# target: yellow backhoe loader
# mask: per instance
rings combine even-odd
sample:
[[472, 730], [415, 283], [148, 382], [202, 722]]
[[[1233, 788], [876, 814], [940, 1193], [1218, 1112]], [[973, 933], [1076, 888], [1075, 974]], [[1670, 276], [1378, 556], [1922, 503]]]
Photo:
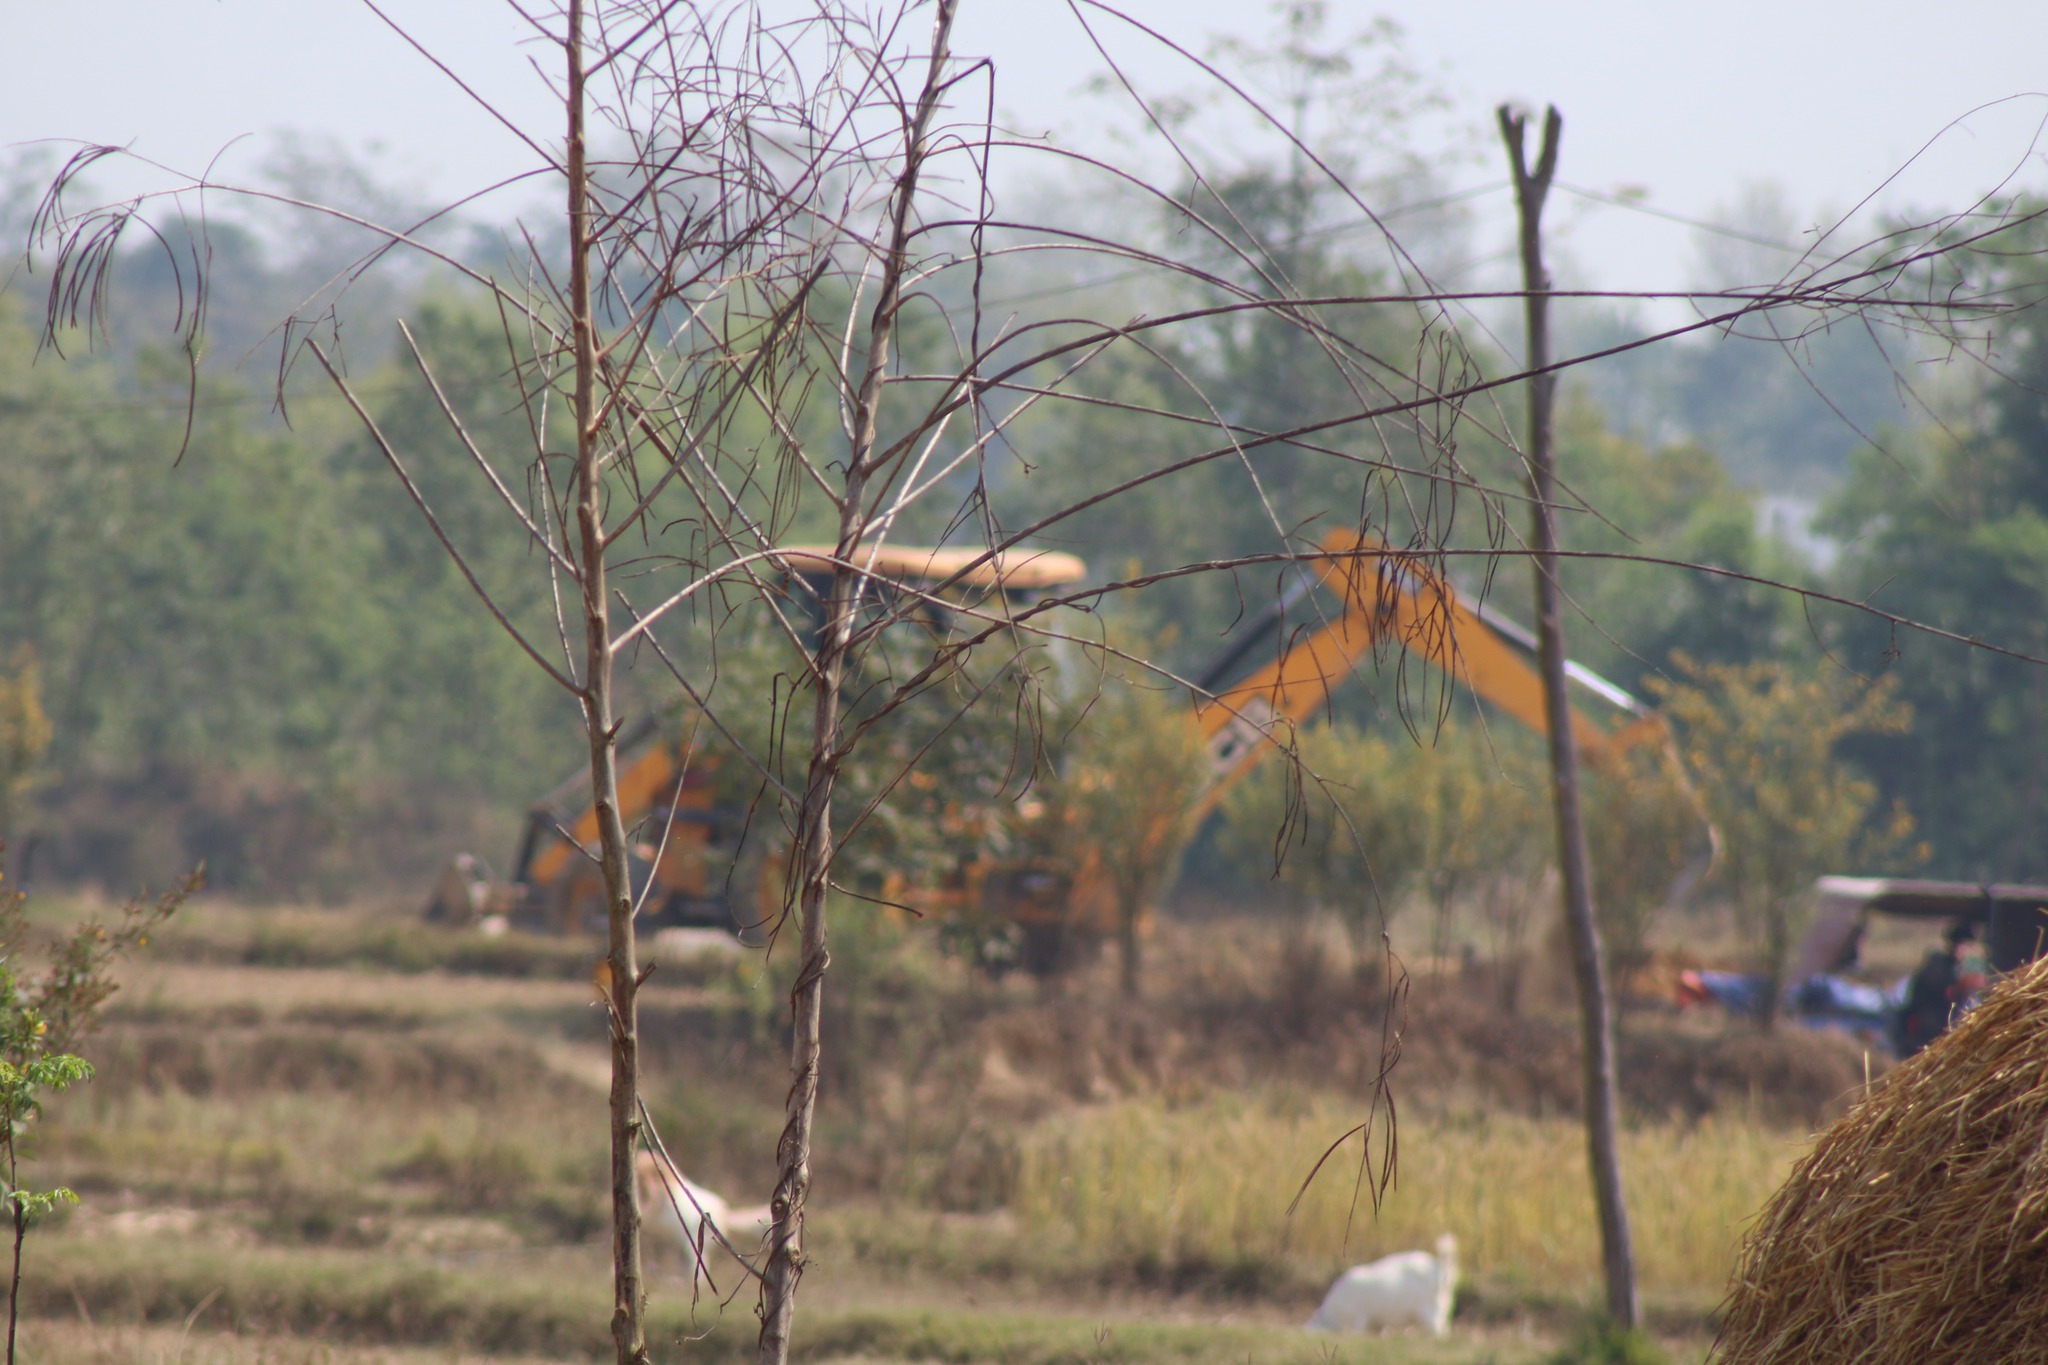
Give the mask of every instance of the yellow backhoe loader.
[[[780, 909], [780, 829], [752, 828], [754, 810], [720, 801], [719, 773], [726, 763], [741, 761], [708, 718], [692, 711], [679, 726], [651, 716], [620, 737], [620, 816], [630, 835], [629, 867], [642, 927], [718, 928], [752, 939]], [[588, 797], [589, 771], [579, 768], [531, 808], [509, 882], [496, 882], [482, 861], [467, 853], [450, 862], [438, 881], [426, 913], [430, 920], [463, 923], [500, 915], [517, 927], [545, 932], [602, 933], [605, 925], [604, 893], [596, 858], [597, 818]], [[905, 614], [943, 631], [949, 606], [986, 608], [991, 593], [1017, 608], [1085, 576], [1086, 566], [1073, 555], [1047, 551], [1012, 551], [990, 557], [969, 549], [884, 546], [864, 551], [862, 565], [884, 587], [911, 591]], [[777, 555], [784, 581], [807, 580], [809, 589], [789, 594], [796, 606], [820, 600], [833, 570], [833, 546], [790, 546]], [[972, 869], [971, 890], [978, 892], [984, 870]]]

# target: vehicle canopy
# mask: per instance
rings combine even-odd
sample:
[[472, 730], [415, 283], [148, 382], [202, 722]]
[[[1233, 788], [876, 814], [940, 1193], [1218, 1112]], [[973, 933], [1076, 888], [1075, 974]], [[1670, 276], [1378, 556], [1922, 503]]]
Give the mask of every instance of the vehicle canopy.
[[1814, 883], [1819, 910], [1802, 945], [1791, 980], [1798, 981], [1836, 970], [1871, 914], [1966, 925], [1976, 928], [1986, 940], [1986, 954], [1992, 970], [2006, 972], [2044, 955], [2048, 948], [2048, 886], [1839, 876], [1823, 876]]
[[[935, 548], [886, 544], [859, 546], [850, 562], [881, 579], [917, 584], [954, 582], [970, 588], [997, 588], [1009, 592], [1041, 590], [1079, 581], [1087, 574], [1084, 562], [1072, 554], [1040, 549], [1015, 548], [996, 552], [973, 546]], [[788, 572], [808, 576], [828, 576], [838, 563], [836, 546], [819, 544], [787, 546], [775, 551], [775, 557]]]

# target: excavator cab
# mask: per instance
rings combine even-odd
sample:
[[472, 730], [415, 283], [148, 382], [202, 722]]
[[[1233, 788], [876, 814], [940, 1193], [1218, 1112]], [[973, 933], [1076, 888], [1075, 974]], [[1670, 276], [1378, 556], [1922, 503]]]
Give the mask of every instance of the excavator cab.
[[[862, 585], [867, 619], [918, 623], [940, 635], [951, 633], [961, 615], [977, 620], [1000, 619], [1002, 612], [1038, 601], [1054, 589], [1085, 578], [1086, 565], [1074, 555], [1051, 551], [1014, 549], [996, 552], [969, 547], [932, 548], [886, 544], [858, 549], [844, 566], [857, 566], [869, 576]], [[842, 566], [835, 545], [798, 545], [785, 548], [777, 555], [783, 570], [783, 596], [814, 631], [822, 623], [824, 605], [835, 571]]]
[[[701, 712], [685, 711], [679, 721], [647, 717], [619, 740], [619, 797], [629, 840], [629, 875], [641, 931], [672, 927], [726, 930], [748, 943], [760, 940], [783, 905], [782, 862], [758, 809], [722, 801], [718, 775], [726, 763], [738, 761], [724, 736]], [[946, 633], [959, 615], [987, 621], [1086, 575], [1085, 565], [1071, 554], [1021, 549], [999, 551], [885, 545], [863, 546], [844, 564], [833, 546], [797, 545], [778, 552], [779, 590], [798, 620], [822, 621], [822, 602], [837, 569], [854, 566], [868, 575], [863, 585], [874, 610]], [[530, 809], [509, 884], [492, 883], [479, 860], [463, 854], [443, 873], [428, 909], [429, 918], [462, 923], [500, 916], [513, 927], [564, 934], [602, 933], [607, 919], [602, 878], [596, 861], [597, 821], [589, 802], [588, 769], [580, 766]]]

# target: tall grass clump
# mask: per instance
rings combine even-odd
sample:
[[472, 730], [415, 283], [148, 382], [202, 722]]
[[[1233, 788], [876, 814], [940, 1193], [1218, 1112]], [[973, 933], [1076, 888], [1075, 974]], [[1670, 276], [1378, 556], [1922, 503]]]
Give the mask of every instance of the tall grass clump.
[[[1359, 1191], [1356, 1139], [1325, 1167], [1291, 1216], [1288, 1211], [1302, 1182], [1332, 1139], [1355, 1121], [1344, 1107], [1325, 1101], [1283, 1104], [1221, 1097], [1179, 1110], [1140, 1100], [1082, 1113], [1043, 1127], [1023, 1141], [1012, 1208], [1026, 1230], [1070, 1240], [1081, 1252], [1104, 1260], [1166, 1265], [1280, 1259], [1325, 1269], [1429, 1244], [1445, 1230], [1456, 1234], [1468, 1272], [1510, 1279], [1530, 1287], [1578, 1291], [1599, 1282], [1599, 1233], [1585, 1191], [1583, 1133], [1570, 1121], [1484, 1115], [1458, 1120], [1406, 1118], [1400, 1123], [1398, 1176], [1377, 1214]], [[1624, 1134], [1624, 1169], [1646, 1287], [1715, 1291], [1725, 1283], [1740, 1233], [1804, 1149], [1804, 1139], [1750, 1125], [1713, 1121], [1690, 1127], [1659, 1125]]]

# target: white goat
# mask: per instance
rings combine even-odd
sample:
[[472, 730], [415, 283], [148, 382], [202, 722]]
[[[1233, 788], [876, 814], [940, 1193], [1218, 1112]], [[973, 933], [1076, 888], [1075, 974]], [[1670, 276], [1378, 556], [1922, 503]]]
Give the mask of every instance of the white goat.
[[638, 1153], [637, 1166], [643, 1219], [666, 1239], [679, 1246], [692, 1265], [694, 1278], [700, 1283], [707, 1281], [707, 1267], [723, 1264], [728, 1255], [708, 1229], [715, 1228], [740, 1252], [751, 1250], [771, 1225], [768, 1205], [734, 1208], [716, 1193], [693, 1183], [653, 1152], [644, 1149]]
[[1312, 1332], [1362, 1332], [1408, 1326], [1426, 1327], [1439, 1339], [1448, 1334], [1457, 1275], [1456, 1240], [1449, 1233], [1437, 1240], [1435, 1254], [1421, 1251], [1398, 1253], [1346, 1271], [1338, 1278], [1306, 1326]]

